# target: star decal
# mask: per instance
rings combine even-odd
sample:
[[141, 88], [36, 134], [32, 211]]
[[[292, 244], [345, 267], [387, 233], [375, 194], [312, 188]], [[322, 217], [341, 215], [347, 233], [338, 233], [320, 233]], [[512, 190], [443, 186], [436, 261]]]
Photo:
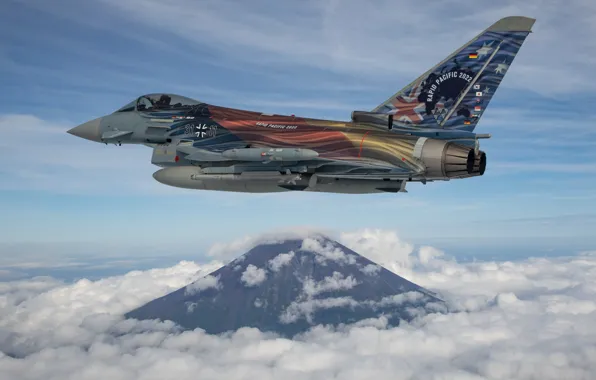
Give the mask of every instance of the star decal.
[[477, 50], [476, 51], [478, 55], [478, 58], [482, 58], [481, 57], [489, 54], [493, 49], [491, 46], [495, 42], [493, 41], [489, 43], [483, 43], [483, 46]]
[[496, 68], [494, 73], [504, 75], [507, 71], [509, 67], [509, 66], [506, 62], [506, 60], [505, 59], [502, 63], [498, 63]]

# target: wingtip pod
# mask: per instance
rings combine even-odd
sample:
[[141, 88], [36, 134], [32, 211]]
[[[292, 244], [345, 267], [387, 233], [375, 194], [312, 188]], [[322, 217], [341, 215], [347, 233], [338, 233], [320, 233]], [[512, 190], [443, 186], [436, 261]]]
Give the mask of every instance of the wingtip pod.
[[496, 32], [531, 32], [531, 29], [534, 24], [536, 19], [523, 16], [511, 16], [500, 19], [496, 22], [487, 29], [487, 31]]

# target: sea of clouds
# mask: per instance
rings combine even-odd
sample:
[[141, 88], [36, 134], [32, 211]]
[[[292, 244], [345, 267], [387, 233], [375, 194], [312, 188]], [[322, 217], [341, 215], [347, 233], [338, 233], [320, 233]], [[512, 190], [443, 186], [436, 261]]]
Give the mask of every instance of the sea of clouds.
[[[292, 341], [247, 328], [221, 336], [210, 336], [199, 330], [182, 332], [171, 322], [125, 320], [122, 314], [203, 277], [256, 243], [263, 241], [263, 237], [247, 237], [228, 244], [218, 244], [209, 252], [214, 261], [203, 264], [183, 261], [172, 267], [133, 272], [96, 281], [82, 280], [69, 284], [47, 277], [0, 283], [0, 379], [23, 379], [177, 379], [372, 379], [596, 379], [596, 252], [557, 258], [534, 258], [521, 261], [460, 263], [431, 247], [416, 248], [400, 239], [394, 231], [361, 230], [333, 236], [341, 243], [413, 282], [440, 294], [456, 312], [447, 314], [431, 313], [392, 329], [383, 328], [383, 320], [335, 330], [321, 325]], [[246, 276], [247, 283], [258, 282], [260, 275], [256, 269]]]

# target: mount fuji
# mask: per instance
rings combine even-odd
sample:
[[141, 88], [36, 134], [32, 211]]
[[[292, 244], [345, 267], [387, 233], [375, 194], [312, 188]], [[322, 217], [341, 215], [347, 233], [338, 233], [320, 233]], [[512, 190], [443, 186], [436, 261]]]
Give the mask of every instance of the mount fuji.
[[243, 255], [217, 270], [180, 289], [150, 302], [126, 314], [127, 318], [171, 320], [184, 329], [200, 328], [213, 335], [236, 330], [242, 327], [253, 327], [285, 337], [291, 337], [304, 332], [317, 325], [343, 326], [358, 323], [381, 323], [386, 326], [396, 326], [402, 320], [409, 321], [428, 312], [446, 312], [446, 305], [433, 293], [401, 277], [327, 237], [317, 235], [306, 238], [264, 243], [253, 248]]

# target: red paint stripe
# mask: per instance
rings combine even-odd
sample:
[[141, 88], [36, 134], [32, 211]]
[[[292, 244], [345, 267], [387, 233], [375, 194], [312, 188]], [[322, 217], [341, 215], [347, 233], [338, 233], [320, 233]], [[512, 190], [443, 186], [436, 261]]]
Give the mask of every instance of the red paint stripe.
[[358, 156], [360, 159], [362, 151], [363, 147], [363, 142], [366, 137], [366, 135], [371, 131], [367, 131], [363, 136], [361, 140], [359, 153]]

